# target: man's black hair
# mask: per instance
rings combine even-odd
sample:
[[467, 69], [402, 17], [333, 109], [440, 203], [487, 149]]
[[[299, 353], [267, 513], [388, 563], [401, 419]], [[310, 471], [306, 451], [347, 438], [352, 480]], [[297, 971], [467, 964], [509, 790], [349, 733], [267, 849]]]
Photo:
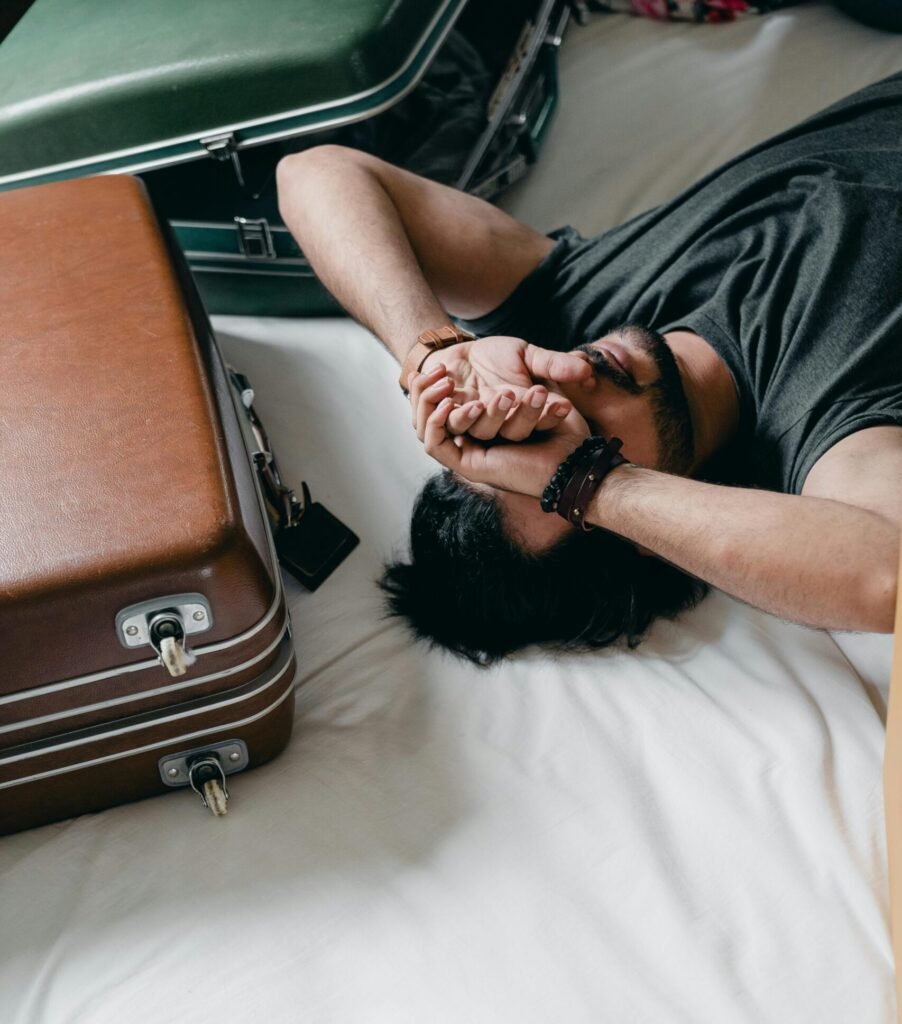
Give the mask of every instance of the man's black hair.
[[431, 478], [420, 493], [413, 511], [410, 541], [411, 561], [388, 564], [381, 581], [392, 612], [406, 619], [418, 636], [484, 666], [532, 643], [548, 643], [567, 649], [601, 648], [623, 639], [633, 648], [654, 619], [660, 616], [670, 617], [698, 602], [708, 590], [704, 583], [655, 558], [640, 555], [633, 545], [605, 531], [572, 531], [550, 549], [536, 554], [522, 549], [505, 534], [499, 502], [490, 494], [476, 491], [446, 471]]

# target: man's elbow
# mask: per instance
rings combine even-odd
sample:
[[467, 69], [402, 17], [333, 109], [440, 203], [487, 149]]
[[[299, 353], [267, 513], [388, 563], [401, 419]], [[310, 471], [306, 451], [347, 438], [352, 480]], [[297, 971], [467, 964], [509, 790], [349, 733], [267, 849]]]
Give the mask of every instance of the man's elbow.
[[870, 569], [866, 574], [862, 584], [859, 608], [864, 622], [854, 628], [870, 632], [885, 633], [892, 633], [894, 629], [898, 583], [896, 568], [899, 561], [895, 560]]
[[332, 182], [351, 166], [370, 165], [374, 160], [367, 154], [351, 148], [334, 144], [322, 144], [303, 151], [283, 156], [276, 165], [276, 182], [280, 211], [284, 219], [287, 205], [303, 192], [305, 185], [314, 189], [317, 179]]
[[304, 151], [286, 155], [278, 161], [275, 172], [279, 210], [283, 220], [288, 220], [292, 206], [297, 205], [304, 193], [304, 183], [312, 184], [322, 169], [324, 163], [332, 157], [325, 151], [341, 148], [333, 146], [320, 146]]

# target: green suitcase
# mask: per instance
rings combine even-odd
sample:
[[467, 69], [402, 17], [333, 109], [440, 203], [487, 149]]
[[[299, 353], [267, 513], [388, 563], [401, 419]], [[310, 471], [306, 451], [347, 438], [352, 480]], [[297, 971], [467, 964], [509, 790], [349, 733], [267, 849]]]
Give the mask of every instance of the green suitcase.
[[[159, 210], [170, 220], [211, 312], [281, 315], [327, 315], [339, 312], [277, 216], [274, 167], [283, 153], [330, 140], [367, 148], [367, 127], [378, 133], [393, 117], [396, 136], [406, 108], [409, 122], [439, 56], [458, 46], [478, 55], [488, 77], [485, 98], [450, 183], [491, 199], [534, 162], [557, 101], [556, 53], [570, 10], [564, 0], [357, 0], [328, 5], [307, 0], [181, 0], [37, 0], [2, 44], [0, 64], [0, 190], [76, 176], [119, 173], [141, 173]], [[441, 80], [430, 93], [441, 95]]]

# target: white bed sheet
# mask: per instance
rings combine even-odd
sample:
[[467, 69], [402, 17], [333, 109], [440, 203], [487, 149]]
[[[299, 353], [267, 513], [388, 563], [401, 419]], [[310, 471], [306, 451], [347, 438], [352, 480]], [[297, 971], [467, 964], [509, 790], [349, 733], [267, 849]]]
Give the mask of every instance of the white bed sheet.
[[[277, 762], [234, 780], [232, 813], [223, 822], [209, 819], [191, 794], [176, 794], [0, 840], [0, 1020], [6, 1024], [193, 1024], [212, 1020], [369, 1024], [492, 1022], [592, 1024], [890, 1024], [893, 1006], [880, 774], [890, 639], [831, 636], [785, 624], [716, 593], [676, 623], [659, 624], [638, 651], [557, 657], [534, 651], [483, 672], [414, 644], [398, 624], [384, 620], [373, 581], [385, 556], [403, 548], [411, 499], [430, 466], [412, 436], [388, 356], [354, 323], [217, 319], [226, 354], [250, 374], [288, 479], [302, 478], [361, 535], [361, 548], [314, 596], [288, 583], [301, 669], [296, 736]], [[505, 205], [544, 230], [565, 222], [595, 231], [662, 199], [735, 152], [857, 87], [902, 67], [900, 44], [816, 4], [733, 26], [681, 27], [612, 16], [570, 33], [562, 53], [562, 108], [541, 163]], [[336, 377], [350, 389], [344, 403], [334, 394]]]

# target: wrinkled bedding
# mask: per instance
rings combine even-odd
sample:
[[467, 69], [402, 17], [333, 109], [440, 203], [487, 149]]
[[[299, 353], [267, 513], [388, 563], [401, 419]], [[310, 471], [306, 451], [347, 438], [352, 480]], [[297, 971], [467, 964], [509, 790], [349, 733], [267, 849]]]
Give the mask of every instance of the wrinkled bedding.
[[[891, 638], [831, 635], [778, 621], [716, 593], [674, 623], [659, 623], [639, 650], [560, 656], [532, 650], [493, 670], [478, 670], [414, 643], [400, 625], [385, 618], [373, 582], [385, 557], [403, 548], [410, 502], [431, 465], [416, 443], [388, 355], [352, 322], [218, 318], [215, 324], [228, 358], [249, 374], [287, 479], [302, 479], [361, 536], [361, 547], [315, 595], [287, 582], [300, 665], [296, 734], [287, 752], [272, 764], [234, 780], [230, 816], [213, 821], [190, 792], [175, 794], [0, 840], [0, 1019], [6, 1024], [207, 1024], [210, 1020], [319, 1024], [548, 1024], [888, 1024], [894, 1018], [880, 775]], [[562, 107], [539, 166], [504, 199], [508, 210], [543, 230], [571, 222], [587, 233], [612, 225], [667, 197], [721, 161], [869, 81], [902, 68], [899, 40], [856, 25], [825, 4], [806, 5], [721, 26], [665, 25], [624, 16], [601, 17], [569, 33], [562, 50]]]

